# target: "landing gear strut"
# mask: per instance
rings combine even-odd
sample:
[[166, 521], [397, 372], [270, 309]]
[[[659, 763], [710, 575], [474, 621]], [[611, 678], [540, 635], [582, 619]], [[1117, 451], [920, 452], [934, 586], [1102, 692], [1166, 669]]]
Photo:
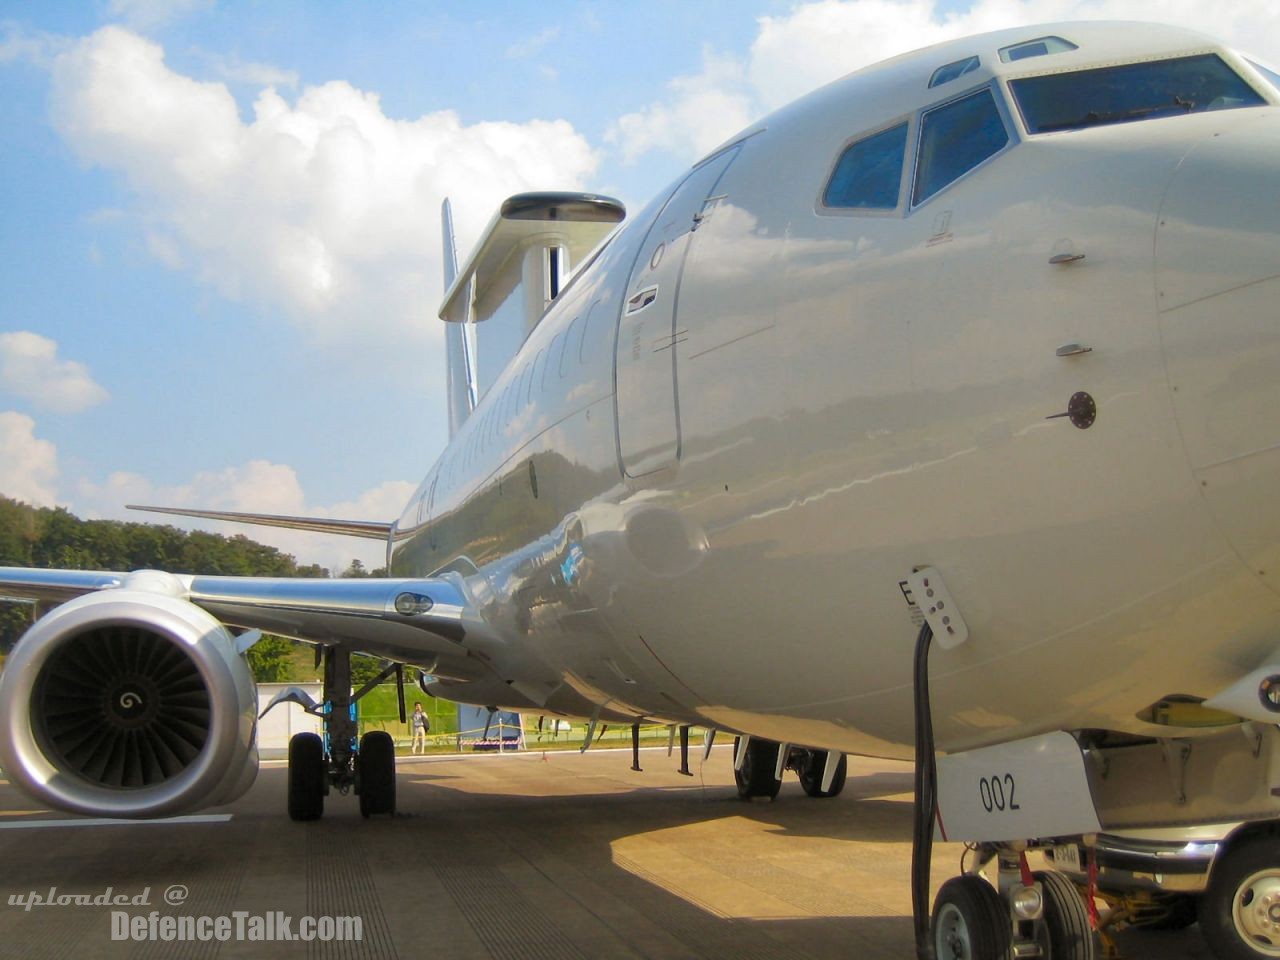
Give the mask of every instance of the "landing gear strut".
[[396, 798], [394, 741], [384, 731], [371, 731], [358, 740], [358, 725], [354, 715], [354, 704], [376, 686], [392, 675], [398, 679], [400, 719], [405, 720], [402, 665], [392, 664], [355, 693], [351, 693], [350, 651], [344, 647], [317, 647], [317, 662], [323, 659], [323, 695], [321, 704], [300, 701], [307, 712], [320, 717], [324, 728], [324, 738], [312, 733], [299, 733], [290, 740], [287, 808], [290, 818], [296, 821], [316, 820], [322, 817], [325, 797], [333, 788], [344, 794], [353, 790], [359, 795], [361, 815], [394, 814]]

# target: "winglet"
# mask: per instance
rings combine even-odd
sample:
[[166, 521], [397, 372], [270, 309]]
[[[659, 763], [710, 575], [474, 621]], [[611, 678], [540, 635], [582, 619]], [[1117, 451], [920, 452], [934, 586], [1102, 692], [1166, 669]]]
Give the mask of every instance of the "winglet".
[[187, 517], [234, 522], [386, 541], [390, 537], [393, 526], [391, 522], [341, 520], [328, 518], [311, 518], [262, 514], [135, 505], [126, 505], [127, 509]]

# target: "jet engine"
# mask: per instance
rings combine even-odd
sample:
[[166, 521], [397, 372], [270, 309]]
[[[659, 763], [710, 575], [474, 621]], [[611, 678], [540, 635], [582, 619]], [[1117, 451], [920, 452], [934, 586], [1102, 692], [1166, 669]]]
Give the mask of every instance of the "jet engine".
[[248, 789], [257, 773], [256, 690], [248, 665], [231, 633], [208, 613], [184, 599], [183, 582], [170, 575], [145, 570], [128, 576], [121, 587], [86, 595], [59, 606], [36, 622], [12, 651], [0, 676], [0, 766], [12, 781], [39, 802], [68, 812], [126, 818], [166, 817], [233, 800]]

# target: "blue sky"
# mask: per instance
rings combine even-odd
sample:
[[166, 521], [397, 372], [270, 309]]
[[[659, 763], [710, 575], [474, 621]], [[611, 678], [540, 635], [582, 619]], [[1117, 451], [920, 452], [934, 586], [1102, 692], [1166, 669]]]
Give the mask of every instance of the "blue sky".
[[[452, 195], [464, 252], [504, 196], [527, 189], [587, 189], [616, 195], [635, 209], [711, 146], [760, 115], [821, 83], [880, 58], [964, 33], [1041, 20], [1108, 17], [1169, 20], [1207, 29], [1274, 61], [1280, 58], [1280, 13], [1258, 0], [1208, 12], [1190, 0], [986, 0], [937, 4], [923, 0], [475, 3], [357, 4], [196, 0], [101, 0], [91, 3], [0, 3], [0, 399], [0, 493], [93, 516], [123, 517], [126, 501], [390, 520], [445, 444], [438, 212], [441, 197]], [[356, 555], [376, 563], [376, 548], [263, 530], [249, 534], [333, 567]]]

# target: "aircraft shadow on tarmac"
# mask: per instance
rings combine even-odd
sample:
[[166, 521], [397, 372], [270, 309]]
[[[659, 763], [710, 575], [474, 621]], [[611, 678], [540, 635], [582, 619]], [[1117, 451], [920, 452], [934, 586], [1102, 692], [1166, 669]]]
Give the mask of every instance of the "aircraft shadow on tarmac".
[[[623, 755], [484, 762], [402, 764], [398, 780], [399, 812], [395, 818], [361, 819], [354, 798], [329, 797], [324, 820], [293, 824], [283, 816], [284, 770], [265, 767], [251, 792], [227, 810], [230, 822], [0, 831], [0, 898], [35, 891], [136, 894], [150, 887], [150, 906], [124, 908], [207, 915], [278, 910], [296, 916], [362, 916], [363, 943], [272, 944], [272, 957], [414, 958], [425, 948], [447, 960], [595, 960], [599, 958], [801, 960], [901, 958], [911, 955], [909, 868], [910, 777], [897, 771], [850, 778], [844, 795], [832, 800], [809, 800], [789, 778], [776, 802], [739, 802], [726, 761], [712, 762], [692, 779], [677, 776], [665, 755], [643, 756], [644, 773], [633, 773]], [[0, 953], [28, 958], [257, 956], [251, 944], [136, 944], [111, 942], [108, 907], [38, 907], [9, 906], [0, 911]], [[1125, 937], [1125, 954], [1132, 959], [1209, 957], [1196, 930], [1173, 935]], [[959, 847], [943, 845], [935, 858], [935, 884], [955, 872]], [[181, 906], [166, 906], [164, 893], [178, 883], [190, 893]], [[17, 807], [16, 793], [0, 786], [0, 810]]]

